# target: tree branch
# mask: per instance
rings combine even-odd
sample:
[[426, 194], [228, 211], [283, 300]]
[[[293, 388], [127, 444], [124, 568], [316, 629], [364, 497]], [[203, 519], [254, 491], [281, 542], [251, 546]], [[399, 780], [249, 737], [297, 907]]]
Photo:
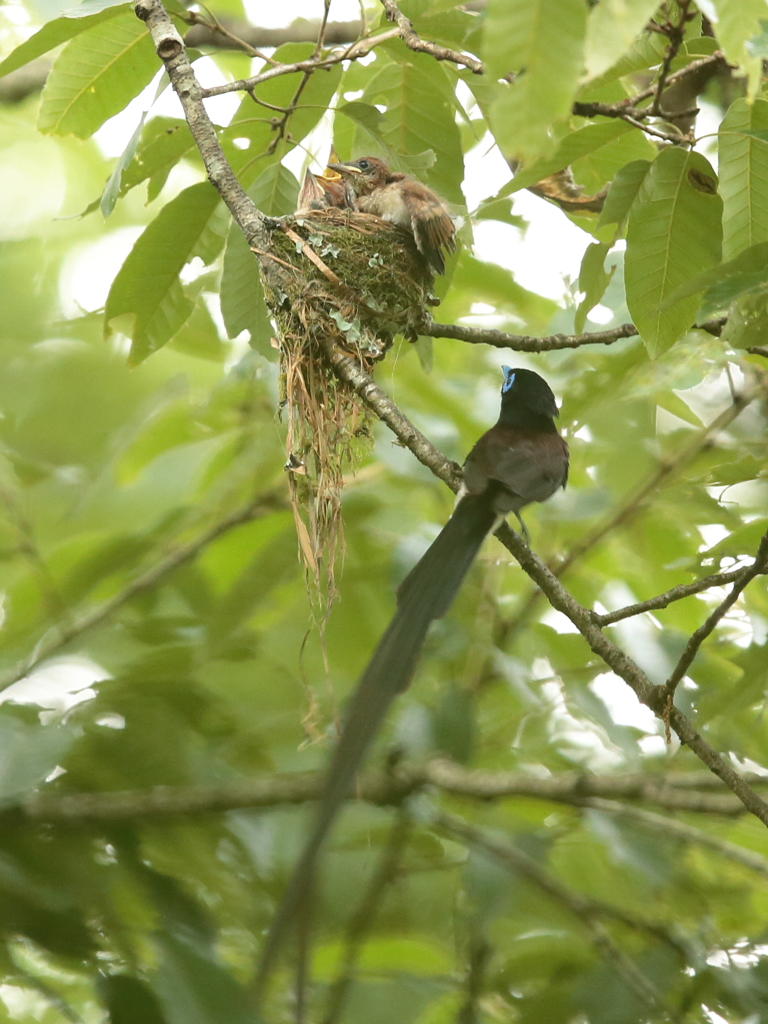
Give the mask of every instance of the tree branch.
[[[311, 72], [365, 56], [374, 48], [384, 42], [398, 36], [398, 29], [392, 29], [373, 37], [363, 38], [343, 50], [331, 53], [325, 56], [317, 55], [303, 61], [277, 65], [246, 79], [242, 79], [204, 89], [198, 87], [202, 99], [238, 91], [250, 92], [260, 84], [280, 76], [300, 72]], [[159, 0], [146, 0], [151, 3]]]
[[693, 634], [689, 639], [687, 645], [666, 684], [666, 688], [670, 698], [674, 696], [675, 690], [693, 662], [703, 641], [712, 633], [718, 623], [731, 607], [751, 580], [765, 572], [768, 565], [768, 531], [762, 538], [753, 564], [742, 571], [740, 578], [735, 581], [730, 593]]
[[[354, 798], [377, 805], [396, 805], [418, 790], [429, 787], [468, 800], [489, 801], [520, 797], [571, 805], [594, 799], [633, 800], [680, 812], [734, 817], [744, 814], [743, 804], [728, 793], [706, 791], [722, 788], [722, 783], [709, 773], [674, 773], [667, 775], [644, 773], [599, 776], [575, 772], [565, 772], [544, 778], [521, 771], [501, 772], [470, 770], [442, 758], [421, 764], [401, 762], [393, 769], [362, 771], [358, 777]], [[53, 823], [68, 827], [215, 814], [246, 808], [266, 808], [302, 804], [319, 799], [326, 777], [322, 770], [269, 775], [215, 786], [171, 787], [161, 786], [146, 790], [31, 795], [10, 815], [20, 812], [23, 820], [36, 823]], [[745, 780], [756, 786], [768, 786], [768, 777], [750, 775]]]
[[590, 344], [599, 344], [608, 345], [622, 339], [637, 336], [638, 332], [633, 324], [625, 324], [607, 331], [594, 332], [571, 336], [560, 334], [539, 338], [531, 336], [511, 334], [496, 330], [464, 325], [452, 325], [433, 322], [420, 326], [420, 334], [435, 338], [445, 338], [463, 341], [472, 344], [486, 344], [498, 348], [511, 349], [524, 352], [539, 352], [579, 347]]
[[188, 125], [202, 157], [209, 179], [223, 199], [250, 245], [264, 246], [267, 235], [263, 216], [242, 188], [224, 155], [215, 129], [202, 102], [203, 94], [187, 56], [183, 42], [160, 0], [136, 0], [135, 14], [146, 23], [158, 55], [163, 62], [173, 87], [182, 105]]
[[740, 579], [746, 573], [747, 567], [725, 573], [709, 575], [693, 583], [679, 585], [660, 595], [604, 614], [593, 613], [593, 620], [598, 626], [603, 627], [627, 618], [636, 616], [646, 612], [666, 608], [669, 604], [712, 588], [726, 585]]
[[[511, 334], [497, 330], [464, 325], [453, 325], [430, 322], [420, 326], [420, 333], [425, 336], [458, 340], [473, 344], [487, 344], [494, 347], [526, 352], [539, 352], [575, 348], [592, 344], [609, 345], [626, 338], [637, 336], [639, 332], [633, 324], [629, 323], [604, 331], [588, 332], [577, 335], [567, 335], [559, 334], [543, 337]], [[693, 327], [719, 337], [726, 318], [713, 318]]]
[[423, 40], [413, 28], [411, 21], [401, 12], [395, 0], [381, 0], [387, 19], [397, 25], [400, 37], [408, 48], [415, 52], [421, 52], [429, 54], [439, 61], [446, 61], [465, 66], [476, 74], [483, 74], [485, 70], [483, 63], [471, 56], [446, 48], [434, 43]]

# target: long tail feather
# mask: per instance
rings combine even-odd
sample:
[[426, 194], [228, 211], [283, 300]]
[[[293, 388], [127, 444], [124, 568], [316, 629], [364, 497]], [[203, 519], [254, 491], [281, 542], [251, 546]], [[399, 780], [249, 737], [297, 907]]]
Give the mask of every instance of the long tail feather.
[[344, 727], [330, 765], [324, 790], [318, 806], [314, 827], [291, 877], [266, 941], [255, 986], [258, 994], [266, 980], [279, 947], [301, 903], [309, 895], [316, 859], [323, 842], [352, 786], [355, 775], [392, 702], [399, 693], [407, 688], [413, 674], [431, 622], [447, 612], [486, 535], [493, 526], [496, 518], [488, 492], [483, 495], [462, 497], [448, 523], [402, 584], [398, 593], [398, 610], [380, 641], [351, 699]]

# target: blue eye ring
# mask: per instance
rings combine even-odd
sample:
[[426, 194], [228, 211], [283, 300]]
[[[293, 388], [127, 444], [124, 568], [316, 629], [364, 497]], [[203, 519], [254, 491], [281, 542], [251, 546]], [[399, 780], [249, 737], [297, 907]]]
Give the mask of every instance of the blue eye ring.
[[515, 379], [515, 373], [509, 366], [503, 365], [502, 368], [504, 375], [504, 381], [501, 389], [503, 394], [508, 392], [513, 386]]

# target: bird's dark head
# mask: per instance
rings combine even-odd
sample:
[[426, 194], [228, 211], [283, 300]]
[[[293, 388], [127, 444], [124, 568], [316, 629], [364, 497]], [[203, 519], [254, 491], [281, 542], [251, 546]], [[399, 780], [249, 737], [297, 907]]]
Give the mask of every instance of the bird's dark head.
[[526, 414], [551, 419], [559, 415], [554, 394], [544, 379], [537, 373], [528, 369], [503, 366], [504, 379], [501, 390], [502, 400], [502, 415], [513, 410], [517, 413], [516, 419]]
[[357, 195], [367, 195], [375, 189], [387, 183], [390, 177], [390, 171], [386, 164], [380, 159], [368, 156], [356, 160], [342, 163], [330, 163], [328, 167], [342, 176]]

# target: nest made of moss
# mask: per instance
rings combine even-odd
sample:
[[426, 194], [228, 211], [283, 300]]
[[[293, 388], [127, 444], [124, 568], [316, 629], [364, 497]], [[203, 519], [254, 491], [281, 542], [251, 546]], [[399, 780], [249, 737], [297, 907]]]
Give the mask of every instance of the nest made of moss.
[[412, 235], [370, 214], [332, 209], [302, 213], [278, 221], [270, 235], [268, 250], [257, 250], [267, 302], [276, 321], [282, 364], [284, 405], [287, 411], [287, 463], [301, 552], [327, 613], [335, 595], [334, 565], [341, 538], [340, 500], [344, 473], [353, 470], [370, 444], [369, 415], [355, 391], [336, 376], [325, 354], [329, 344], [355, 356], [367, 372], [384, 357], [398, 333], [414, 341], [427, 315], [427, 307], [436, 304], [431, 294], [433, 275], [416, 248]]

